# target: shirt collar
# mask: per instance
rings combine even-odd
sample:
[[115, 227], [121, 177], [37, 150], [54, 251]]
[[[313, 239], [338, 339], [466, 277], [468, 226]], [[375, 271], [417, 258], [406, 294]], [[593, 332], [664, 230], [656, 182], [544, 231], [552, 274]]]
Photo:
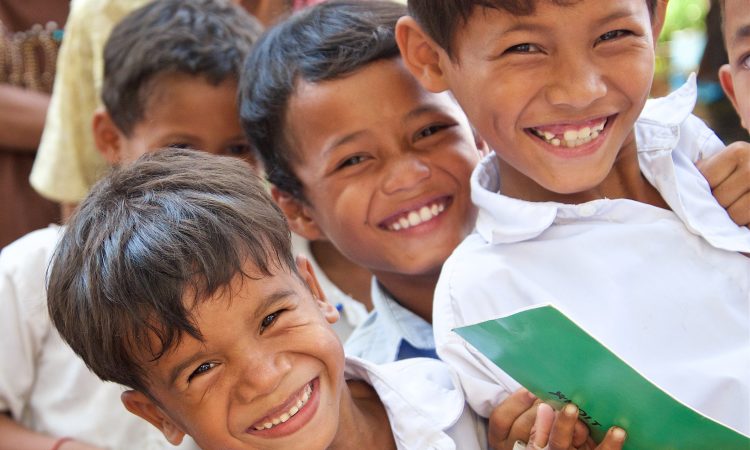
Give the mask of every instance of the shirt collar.
[[371, 290], [374, 309], [378, 313], [380, 323], [386, 330], [386, 335], [389, 336], [388, 344], [393, 346], [393, 355], [397, 354], [402, 338], [414, 347], [421, 349], [435, 349], [432, 326], [422, 318], [402, 306], [378, 283], [377, 279], [373, 277]]

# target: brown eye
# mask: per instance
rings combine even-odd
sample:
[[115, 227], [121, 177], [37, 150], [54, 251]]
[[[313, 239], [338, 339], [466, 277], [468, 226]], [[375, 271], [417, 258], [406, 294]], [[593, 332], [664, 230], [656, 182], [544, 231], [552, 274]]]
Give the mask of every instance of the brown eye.
[[269, 327], [274, 324], [277, 319], [281, 314], [282, 311], [277, 311], [264, 317], [261, 323], [260, 331], [262, 332]]

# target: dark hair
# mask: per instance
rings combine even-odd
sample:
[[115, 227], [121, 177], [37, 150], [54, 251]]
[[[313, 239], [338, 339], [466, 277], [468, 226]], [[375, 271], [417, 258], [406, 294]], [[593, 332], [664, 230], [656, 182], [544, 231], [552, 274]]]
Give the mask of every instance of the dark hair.
[[407, 13], [404, 5], [389, 1], [355, 1], [330, 1], [302, 10], [269, 30], [258, 42], [246, 61], [240, 84], [240, 112], [242, 125], [252, 144], [263, 162], [269, 181], [282, 190], [301, 200], [305, 199], [303, 185], [290, 167], [296, 154], [285, 134], [287, 105], [299, 80], [313, 83], [344, 77], [376, 61], [398, 57], [399, 53], [394, 34], [396, 21]]
[[157, 76], [169, 73], [181, 73], [204, 77], [209, 82], [216, 85], [230, 78], [238, 79], [242, 63], [250, 48], [262, 31], [260, 23], [241, 8], [226, 0], [160, 0], [151, 2], [129, 14], [115, 26], [104, 47], [104, 70], [102, 100], [114, 123], [124, 134], [129, 135], [137, 123], [143, 119]]
[[[249, 165], [234, 158], [181, 149], [166, 149], [143, 156], [134, 163], [114, 170], [94, 186], [67, 227], [52, 260], [48, 285], [48, 306], [51, 319], [63, 338], [95, 374], [104, 380], [113, 381], [148, 394], [148, 379], [142, 363], [156, 360], [178, 342], [184, 333], [202, 339], [190, 313], [193, 305], [226, 288], [237, 275], [251, 277], [270, 275], [273, 268], [284, 268], [297, 273], [290, 247], [290, 232], [282, 213], [269, 196], [263, 181], [255, 175]], [[250, 275], [242, 269], [249, 263], [256, 267]]]
[[[505, 10], [511, 14], [520, 16], [533, 14], [538, 0], [408, 0], [408, 12], [419, 24], [422, 28], [449, 56], [454, 57], [453, 42], [459, 26], [465, 25], [476, 8], [487, 8]], [[558, 5], [567, 5], [576, 3], [581, 0], [542, 0]], [[657, 0], [646, 0], [650, 11], [653, 14]]]

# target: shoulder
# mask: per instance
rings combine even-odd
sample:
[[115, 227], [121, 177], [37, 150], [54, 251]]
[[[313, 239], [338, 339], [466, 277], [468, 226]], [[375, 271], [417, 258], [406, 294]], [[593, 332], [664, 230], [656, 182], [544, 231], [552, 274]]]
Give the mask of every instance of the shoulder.
[[0, 267], [3, 272], [11, 271], [46, 268], [59, 240], [63, 228], [54, 225], [46, 228], [34, 231], [22, 237], [3, 248], [0, 252]]

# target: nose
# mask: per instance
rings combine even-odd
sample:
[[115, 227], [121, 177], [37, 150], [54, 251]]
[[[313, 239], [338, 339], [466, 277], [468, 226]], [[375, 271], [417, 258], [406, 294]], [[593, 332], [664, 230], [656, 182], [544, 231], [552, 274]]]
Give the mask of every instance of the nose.
[[423, 181], [430, 177], [431, 170], [428, 164], [421, 160], [417, 154], [409, 152], [405, 152], [395, 156], [387, 169], [386, 175], [382, 185], [382, 190], [387, 194], [393, 194], [416, 187]]
[[244, 402], [249, 402], [254, 398], [272, 393], [277, 389], [285, 377], [291, 370], [291, 363], [288, 357], [285, 353], [269, 353], [254, 352], [244, 357], [236, 372], [236, 378], [235, 391], [237, 398]]
[[553, 105], [581, 109], [590, 105], [607, 94], [607, 85], [601, 68], [596, 62], [585, 56], [566, 55], [558, 57], [559, 61], [553, 68], [553, 72], [550, 76], [551, 81], [546, 90], [546, 97], [548, 102]]

